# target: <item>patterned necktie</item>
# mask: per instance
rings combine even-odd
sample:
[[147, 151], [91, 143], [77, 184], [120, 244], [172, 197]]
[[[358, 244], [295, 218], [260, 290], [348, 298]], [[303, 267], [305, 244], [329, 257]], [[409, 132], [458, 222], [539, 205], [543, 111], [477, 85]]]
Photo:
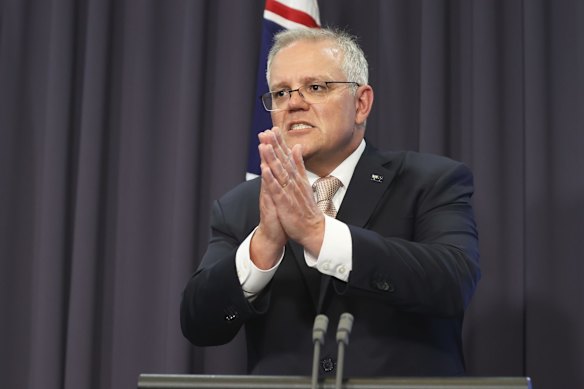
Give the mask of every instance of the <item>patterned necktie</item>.
[[322, 212], [329, 216], [336, 218], [337, 211], [332, 201], [333, 197], [337, 191], [342, 185], [341, 181], [337, 178], [332, 176], [320, 178], [313, 184], [313, 190], [316, 194], [317, 205]]

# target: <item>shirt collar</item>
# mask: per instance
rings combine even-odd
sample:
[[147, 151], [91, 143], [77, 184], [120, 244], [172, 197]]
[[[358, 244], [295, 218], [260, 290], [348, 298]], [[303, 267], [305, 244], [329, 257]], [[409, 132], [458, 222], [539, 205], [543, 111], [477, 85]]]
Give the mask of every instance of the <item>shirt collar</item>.
[[[366, 143], [363, 138], [358, 147], [340, 164], [329, 174], [339, 179], [342, 183], [344, 188], [348, 187], [356, 166], [359, 160], [365, 149]], [[307, 175], [310, 185], [313, 185], [316, 180], [321, 177], [309, 171], [307, 171]]]

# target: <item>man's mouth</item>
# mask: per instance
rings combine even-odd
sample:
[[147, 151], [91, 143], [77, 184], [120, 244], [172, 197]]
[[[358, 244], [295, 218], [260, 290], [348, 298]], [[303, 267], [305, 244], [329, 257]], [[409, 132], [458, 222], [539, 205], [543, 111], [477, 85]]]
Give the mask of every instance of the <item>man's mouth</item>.
[[305, 123], [294, 123], [296, 124], [292, 124], [289, 129], [290, 131], [306, 129], [314, 127], [312, 125]]

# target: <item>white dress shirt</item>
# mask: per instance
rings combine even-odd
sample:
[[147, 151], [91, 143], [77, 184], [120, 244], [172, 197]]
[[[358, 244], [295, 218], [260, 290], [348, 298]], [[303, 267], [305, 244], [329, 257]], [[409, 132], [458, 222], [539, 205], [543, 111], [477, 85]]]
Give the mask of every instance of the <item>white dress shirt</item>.
[[[321, 273], [332, 276], [346, 282], [352, 269], [352, 240], [348, 226], [344, 223], [325, 214], [325, 229], [323, 242], [317, 259], [304, 250], [305, 261], [307, 266], [315, 268]], [[267, 285], [274, 275], [284, 256], [284, 249], [279, 260], [275, 266], [267, 270], [258, 269], [250, 258], [250, 244], [255, 228], [240, 245], [236, 254], [236, 267], [238, 276], [246, 297], [251, 299]], [[341, 204], [353, 174], [355, 168], [365, 148], [365, 142], [363, 139], [357, 149], [329, 174], [341, 180], [342, 185], [335, 194], [332, 200], [336, 210], [340, 209]], [[311, 172], [306, 172], [311, 186], [319, 177]]]

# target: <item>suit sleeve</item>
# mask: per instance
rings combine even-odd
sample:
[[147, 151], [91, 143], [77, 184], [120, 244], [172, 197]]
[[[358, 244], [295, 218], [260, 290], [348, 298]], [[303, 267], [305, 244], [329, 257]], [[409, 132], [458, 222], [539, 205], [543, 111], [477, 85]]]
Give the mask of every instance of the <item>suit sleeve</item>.
[[267, 306], [268, 300], [267, 293], [260, 293], [253, 303], [249, 302], [243, 293], [236, 270], [235, 257], [238, 246], [245, 236], [245, 231], [239, 231], [229, 225], [225, 220], [223, 207], [221, 202], [217, 201], [213, 204], [211, 216], [211, 235], [209, 245], [198, 268], [188, 282], [183, 292], [180, 310], [181, 329], [185, 337], [197, 346], [208, 346], [225, 344], [232, 340], [245, 322], [252, 316], [263, 312]]
[[[478, 235], [470, 199], [473, 192], [473, 179], [470, 170], [460, 163], [450, 163], [445, 167], [430, 169], [430, 174], [409, 172], [407, 181], [397, 178], [379, 207], [379, 211], [365, 227], [349, 226], [353, 242], [353, 268], [347, 284], [335, 280], [336, 293], [367, 296], [371, 298], [385, 299], [392, 306], [408, 312], [449, 317], [461, 315], [470, 300], [480, 276], [478, 246]], [[404, 234], [388, 234], [383, 225], [400, 223], [398, 212], [384, 212], [386, 202], [394, 202], [393, 210], [398, 199], [409, 216], [401, 222], [411, 225]]]

